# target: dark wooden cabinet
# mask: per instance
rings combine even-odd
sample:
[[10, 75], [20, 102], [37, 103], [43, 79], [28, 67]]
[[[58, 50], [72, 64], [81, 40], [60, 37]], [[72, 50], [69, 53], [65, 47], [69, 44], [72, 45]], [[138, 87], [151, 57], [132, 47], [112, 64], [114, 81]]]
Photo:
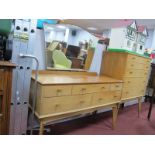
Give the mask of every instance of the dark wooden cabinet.
[[11, 96], [12, 79], [12, 71], [14, 67], [15, 69], [15, 64], [5, 61], [0, 61], [0, 134], [5, 135], [9, 134], [9, 124], [10, 112]]

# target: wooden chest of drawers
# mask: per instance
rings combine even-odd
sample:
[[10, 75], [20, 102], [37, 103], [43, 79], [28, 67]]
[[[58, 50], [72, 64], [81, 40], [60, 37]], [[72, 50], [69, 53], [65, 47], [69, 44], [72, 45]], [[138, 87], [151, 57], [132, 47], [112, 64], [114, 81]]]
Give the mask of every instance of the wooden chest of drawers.
[[[43, 121], [48, 118], [51, 120], [54, 118], [55, 119], [59, 119], [62, 115], [63, 117], [74, 116], [76, 112], [81, 113], [85, 113], [85, 111], [91, 111], [103, 108], [104, 106], [108, 106], [113, 107], [118, 103], [120, 102], [121, 98], [122, 85], [122, 81], [103, 76], [92, 75], [91, 73], [86, 73], [82, 75], [75, 75], [72, 73], [65, 75], [61, 74], [63, 75], [52, 74], [52, 70], [50, 75], [48, 71], [40, 71], [38, 80], [37, 85], [38, 89], [37, 94], [36, 109], [35, 107], [36, 114], [39, 119]], [[34, 95], [33, 92], [34, 83], [33, 76], [32, 77], [31, 88], [30, 99], [30, 103], [32, 103], [32, 99]]]
[[121, 100], [126, 100], [138, 97], [143, 97], [146, 89], [146, 85], [148, 80], [148, 75], [150, 67], [150, 59], [148, 58], [137, 55], [132, 54], [125, 52], [106, 52], [103, 59], [103, 67], [101, 73], [102, 74], [118, 79], [120, 79], [124, 81], [123, 86], [123, 88]]

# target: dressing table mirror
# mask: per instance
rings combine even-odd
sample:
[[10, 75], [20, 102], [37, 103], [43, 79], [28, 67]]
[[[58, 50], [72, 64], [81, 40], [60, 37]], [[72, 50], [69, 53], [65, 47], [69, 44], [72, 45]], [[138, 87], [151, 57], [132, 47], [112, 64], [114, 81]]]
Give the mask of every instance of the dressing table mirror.
[[46, 68], [48, 70], [78, 70], [82, 71], [88, 70], [91, 64], [93, 57], [95, 49], [100, 39], [100, 38], [95, 36], [94, 34], [87, 31], [80, 27], [74, 25], [64, 24], [53, 24], [55, 25], [49, 24], [44, 24], [45, 47]]

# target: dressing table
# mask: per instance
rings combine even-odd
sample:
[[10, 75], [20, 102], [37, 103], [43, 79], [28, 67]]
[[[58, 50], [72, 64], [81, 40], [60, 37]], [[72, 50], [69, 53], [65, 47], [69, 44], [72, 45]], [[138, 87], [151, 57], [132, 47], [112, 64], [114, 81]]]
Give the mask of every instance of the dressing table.
[[[111, 78], [107, 76], [99, 76], [95, 73], [93, 73], [82, 71], [70, 71], [42, 70], [44, 71], [39, 71], [38, 75], [37, 86], [37, 96], [36, 101], [35, 114], [38, 119], [40, 123], [40, 134], [43, 134], [44, 128], [45, 125], [50, 122], [59, 120], [71, 117], [82, 114], [91, 113], [95, 111], [107, 107], [113, 108], [112, 109], [113, 116], [112, 121], [113, 128], [115, 127], [117, 115], [117, 106], [121, 99], [122, 84], [122, 80], [118, 80]], [[34, 85], [35, 71], [32, 75], [30, 99], [31, 104], [34, 93], [33, 90]]]

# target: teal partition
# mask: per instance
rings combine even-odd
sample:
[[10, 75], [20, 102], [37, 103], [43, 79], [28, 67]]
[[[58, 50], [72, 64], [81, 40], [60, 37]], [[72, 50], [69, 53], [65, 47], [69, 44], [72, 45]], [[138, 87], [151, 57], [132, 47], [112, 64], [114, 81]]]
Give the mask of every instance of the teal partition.
[[6, 36], [10, 33], [11, 29], [12, 19], [0, 19], [0, 34], [2, 35], [6, 35]]

